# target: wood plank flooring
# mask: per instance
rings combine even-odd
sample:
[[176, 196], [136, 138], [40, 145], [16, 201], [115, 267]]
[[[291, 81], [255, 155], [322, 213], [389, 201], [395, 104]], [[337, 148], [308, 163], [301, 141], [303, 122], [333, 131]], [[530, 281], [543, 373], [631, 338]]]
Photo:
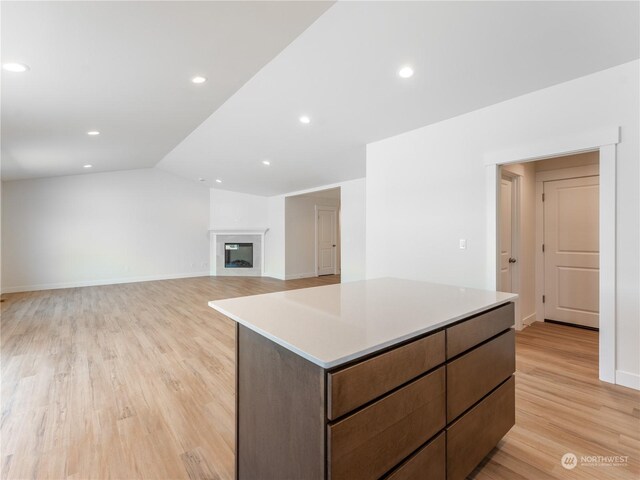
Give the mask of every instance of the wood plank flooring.
[[5, 295], [1, 307], [2, 413], [0, 424], [1, 477], [6, 479], [169, 478], [228, 479], [232, 477], [234, 465], [235, 351], [235, 328], [230, 320], [207, 306], [209, 300], [312, 286], [339, 282], [339, 277], [325, 277], [285, 282], [266, 278], [202, 277], [198, 278], [69, 289]]
[[[0, 475], [2, 479], [80, 479], [91, 478], [136, 479], [232, 479], [234, 459], [234, 324], [207, 306], [209, 300], [335, 283], [339, 277], [285, 281], [263, 278], [198, 278], [2, 295], [1, 311], [1, 360]], [[559, 325], [535, 324], [517, 335], [517, 424], [472, 476], [479, 479], [610, 478], [637, 478], [640, 473], [640, 392], [597, 381], [597, 333]], [[580, 455], [629, 455], [627, 466], [611, 467], [578, 466], [572, 470], [563, 469], [559, 458], [568, 451]]]
[[[640, 392], [627, 388], [598, 381], [598, 333], [580, 328], [548, 323], [535, 323], [517, 334], [516, 347], [516, 424], [499, 445], [471, 476], [477, 479], [502, 479], [506, 480], [533, 479], [639, 479], [640, 475]], [[596, 466], [592, 464], [580, 465], [581, 456], [608, 456], [612, 455], [629, 456], [625, 466]], [[566, 453], [576, 454], [578, 464], [572, 471], [561, 466], [561, 458]]]

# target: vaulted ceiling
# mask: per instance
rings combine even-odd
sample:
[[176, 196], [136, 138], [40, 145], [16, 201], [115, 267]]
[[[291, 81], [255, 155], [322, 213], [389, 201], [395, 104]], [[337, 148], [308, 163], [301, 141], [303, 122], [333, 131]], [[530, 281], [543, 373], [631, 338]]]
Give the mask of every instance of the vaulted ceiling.
[[[82, 164], [91, 163], [97, 171], [157, 166], [180, 176], [230, 190], [267, 195], [282, 193], [365, 176], [365, 144], [639, 58], [640, 54], [639, 2], [354, 2], [322, 3], [300, 2], [62, 2], [19, 3], [2, 3], [2, 60], [27, 62], [32, 69], [23, 74], [2, 73], [2, 175], [6, 179], [79, 173]], [[408, 64], [415, 72], [411, 78], [401, 78], [397, 71]], [[207, 82], [196, 86], [188, 81], [192, 75], [205, 75]], [[91, 128], [102, 131], [96, 138], [85, 135]], [[310, 123], [300, 123], [300, 116], [308, 116]]]
[[[93, 164], [92, 172], [153, 167], [203, 121], [215, 111], [257, 72], [287, 46], [332, 4], [324, 2], [88, 1], [57, 2], [1, 1], [1, 61], [26, 63], [31, 69], [24, 73], [2, 72], [1, 106], [2, 116], [2, 176], [4, 180], [84, 173], [82, 165]], [[193, 76], [203, 76], [208, 80], [200, 85], [190, 82]], [[88, 136], [87, 131], [98, 130], [100, 135]]]

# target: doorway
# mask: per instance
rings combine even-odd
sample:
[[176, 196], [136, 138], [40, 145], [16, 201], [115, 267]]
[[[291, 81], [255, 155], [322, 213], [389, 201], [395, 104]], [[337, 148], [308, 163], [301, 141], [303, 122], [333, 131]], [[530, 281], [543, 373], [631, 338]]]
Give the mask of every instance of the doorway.
[[341, 187], [337, 187], [285, 197], [285, 280], [340, 274], [341, 250], [341, 241], [340, 237], [341, 225], [340, 215], [341, 209]]
[[599, 325], [599, 156], [597, 151], [509, 165], [501, 167], [500, 187], [497, 202], [499, 206], [499, 232], [498, 285], [501, 290], [520, 294], [516, 316], [518, 329], [537, 321], [552, 321], [597, 329]]
[[[616, 360], [616, 147], [620, 140], [620, 127], [609, 127], [595, 130], [542, 139], [510, 149], [491, 152], [484, 154], [487, 193], [489, 204], [488, 216], [489, 240], [487, 246], [487, 259], [495, 269], [489, 271], [488, 282], [497, 287], [499, 283], [499, 202], [500, 168], [519, 163], [525, 166], [534, 161], [547, 158], [571, 155], [583, 152], [595, 151], [599, 153], [599, 331], [598, 339], [599, 347], [599, 379], [611, 383], [624, 383], [623, 379], [617, 382]], [[535, 261], [536, 269], [536, 277], [539, 278], [537, 270], [539, 263]], [[542, 298], [538, 295], [536, 301], [542, 304]], [[537, 307], [535, 311], [543, 311]]]

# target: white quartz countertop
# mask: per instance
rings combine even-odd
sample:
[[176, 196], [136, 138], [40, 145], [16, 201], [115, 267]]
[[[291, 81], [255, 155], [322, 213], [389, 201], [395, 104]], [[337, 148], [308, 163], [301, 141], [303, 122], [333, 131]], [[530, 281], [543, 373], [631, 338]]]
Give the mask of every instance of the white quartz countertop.
[[517, 298], [515, 294], [458, 287], [418, 281], [384, 278], [208, 302], [209, 306], [248, 328], [326, 369], [332, 368], [357, 358], [441, 327], [484, 310], [512, 301]]

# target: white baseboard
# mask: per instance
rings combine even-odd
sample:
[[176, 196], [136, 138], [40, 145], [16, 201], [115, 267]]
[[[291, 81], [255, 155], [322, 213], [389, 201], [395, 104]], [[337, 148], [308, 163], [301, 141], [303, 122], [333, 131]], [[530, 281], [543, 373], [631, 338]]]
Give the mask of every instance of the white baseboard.
[[20, 286], [3, 288], [1, 293], [12, 293], [36, 291], [83, 287], [129, 283], [133, 283], [149, 281], [165, 280], [196, 277], [211, 276], [207, 270], [206, 272], [194, 272], [177, 274], [155, 275], [131, 277], [76, 282], [44, 284]]
[[615, 384], [620, 385], [637, 390], [640, 390], [640, 375], [632, 373], [619, 370], [616, 370], [615, 377]]
[[536, 312], [533, 313], [523, 318], [522, 321], [523, 327], [529, 326], [530, 325], [536, 321]]
[[262, 277], [273, 278], [279, 280], [284, 280], [286, 279], [284, 275], [274, 274], [268, 272], [264, 272], [262, 276]]
[[313, 272], [308, 272], [310, 273], [294, 274], [285, 275], [285, 280], [299, 279], [306, 278], [316, 277], [317, 275]]

